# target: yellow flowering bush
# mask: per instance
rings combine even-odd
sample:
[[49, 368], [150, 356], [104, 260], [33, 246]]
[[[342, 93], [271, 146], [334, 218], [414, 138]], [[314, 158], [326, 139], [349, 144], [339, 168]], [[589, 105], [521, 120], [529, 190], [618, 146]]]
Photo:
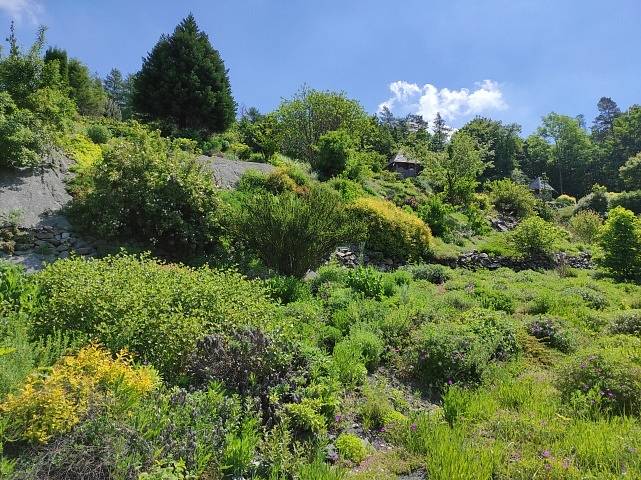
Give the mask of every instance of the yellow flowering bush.
[[66, 135], [58, 139], [58, 144], [64, 151], [68, 155], [76, 162], [76, 169], [80, 171], [84, 171], [99, 161], [102, 157], [102, 148], [98, 145], [90, 140], [85, 134], [73, 134], [71, 135]]
[[431, 251], [431, 244], [432, 236], [430, 228], [419, 218], [387, 201], [369, 197], [364, 197], [356, 200], [349, 208], [352, 215], [357, 220], [363, 221], [367, 225], [368, 235], [367, 245], [369, 250], [381, 252], [385, 256], [395, 258], [401, 258], [405, 260], [418, 260], [429, 256]]
[[101, 397], [111, 396], [120, 399], [137, 399], [156, 388], [159, 383], [159, 377], [152, 367], [137, 367], [132, 364], [132, 356], [123, 350], [114, 360], [109, 352], [97, 345], [91, 345], [82, 349], [75, 355], [64, 356], [46, 375], [35, 373], [30, 376], [20, 391], [14, 394], [10, 394], [0, 406], [0, 414], [8, 419], [8, 424], [5, 434], [7, 440], [45, 443], [55, 435], [68, 431], [81, 420], [86, 413], [91, 402], [99, 401]]

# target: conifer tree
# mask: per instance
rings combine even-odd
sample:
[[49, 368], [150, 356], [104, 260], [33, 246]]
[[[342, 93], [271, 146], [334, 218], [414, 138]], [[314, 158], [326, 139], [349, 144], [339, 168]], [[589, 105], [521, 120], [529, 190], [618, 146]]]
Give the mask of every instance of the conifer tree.
[[170, 128], [181, 130], [191, 130], [203, 133], [221, 132], [227, 129], [234, 120], [236, 112], [236, 104], [232, 96], [227, 71], [219, 54], [212, 46], [207, 35], [199, 30], [193, 15], [189, 14], [176, 28], [171, 36], [163, 35], [151, 52], [144, 60], [143, 65], [134, 82], [133, 105], [136, 111], [144, 118], [161, 122]]

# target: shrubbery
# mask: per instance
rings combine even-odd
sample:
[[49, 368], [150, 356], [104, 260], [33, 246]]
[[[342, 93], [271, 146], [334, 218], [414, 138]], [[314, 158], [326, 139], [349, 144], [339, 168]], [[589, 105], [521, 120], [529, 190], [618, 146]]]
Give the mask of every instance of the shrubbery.
[[610, 326], [610, 332], [617, 334], [627, 334], [641, 336], [641, 310], [627, 310], [629, 311], [624, 311], [616, 315]]
[[498, 212], [520, 218], [524, 218], [533, 214], [536, 202], [536, 198], [532, 193], [527, 186], [516, 183], [509, 179], [495, 180], [489, 184], [489, 196], [490, 200]]
[[441, 237], [448, 237], [452, 232], [454, 220], [450, 217], [455, 211], [453, 206], [443, 201], [440, 196], [433, 195], [428, 198], [426, 202], [419, 206], [417, 214], [429, 227], [434, 235]]
[[574, 340], [563, 320], [551, 317], [541, 317], [530, 321], [527, 327], [528, 333], [547, 345], [563, 352], [568, 352], [572, 350], [574, 346]]
[[641, 190], [636, 190], [634, 191], [622, 192], [617, 194], [612, 197], [609, 204], [611, 208], [620, 207], [627, 209], [637, 214], [641, 214]]
[[237, 236], [249, 249], [257, 253], [265, 265], [275, 269], [283, 274], [302, 278], [309, 269], [317, 268], [340, 243], [359, 237], [359, 223], [351, 222], [338, 194], [323, 186], [313, 186], [308, 192], [298, 194], [288, 192], [278, 195], [268, 193], [255, 193], [243, 199], [243, 204], [235, 219], [234, 231]]
[[72, 218], [83, 228], [103, 238], [117, 237], [144, 242], [149, 245], [166, 250], [171, 255], [191, 254], [211, 249], [217, 245], [220, 232], [218, 217], [219, 203], [217, 193], [210, 175], [205, 173], [192, 154], [181, 149], [182, 143], [163, 139], [158, 132], [150, 132], [138, 125], [127, 139], [116, 139], [105, 148], [103, 159], [91, 168], [81, 173], [77, 181], [81, 188], [71, 207]]
[[600, 231], [599, 242], [602, 253], [597, 259], [598, 263], [612, 274], [620, 278], [630, 280], [641, 279], [641, 221], [632, 212], [621, 207], [617, 207], [609, 212], [608, 218]]
[[546, 256], [552, 254], [558, 241], [565, 235], [561, 229], [537, 216], [533, 216], [526, 219], [517, 226], [510, 235], [509, 242], [518, 254], [522, 256]]
[[604, 215], [608, 209], [608, 205], [607, 188], [597, 185], [592, 186], [592, 192], [584, 197], [578, 200], [576, 208], [576, 211], [591, 210], [596, 212], [601, 215]]
[[174, 379], [183, 371], [186, 361], [200, 336], [234, 326], [264, 325], [274, 309], [266, 299], [264, 289], [259, 283], [247, 281], [239, 274], [202, 268], [198, 270], [163, 264], [145, 257], [141, 259], [127, 256], [119, 256], [96, 260], [69, 259], [51, 264], [36, 277], [42, 291], [43, 305], [33, 323], [37, 334], [47, 334], [60, 330], [96, 339], [115, 353], [126, 347], [142, 361], [152, 363], [167, 379]]
[[91, 124], [87, 129], [87, 135], [91, 140], [93, 142], [97, 144], [105, 144], [109, 141], [111, 137], [111, 133], [107, 126], [100, 124]]
[[0, 167], [19, 167], [34, 166], [40, 163], [45, 144], [42, 134], [42, 126], [32, 112], [26, 109], [21, 109], [17, 107], [7, 92], [0, 92]]
[[384, 200], [372, 198], [360, 198], [353, 204], [349, 206], [349, 210], [355, 220], [364, 222], [367, 227], [367, 246], [369, 250], [378, 252], [387, 257], [408, 260], [418, 260], [429, 257], [431, 253], [431, 232], [429, 228], [422, 220]]
[[627, 348], [611, 346], [607, 348], [597, 347], [578, 353], [567, 361], [559, 371], [559, 387], [565, 401], [579, 405], [585, 401], [590, 402], [597, 408], [614, 413], [639, 415], [641, 406], [641, 367]]
[[347, 460], [348, 460], [357, 464], [361, 463], [368, 455], [368, 449], [362, 440], [355, 435], [347, 433], [341, 433], [336, 440], [336, 447], [340, 455]]
[[421, 380], [433, 387], [439, 389], [447, 383], [478, 383], [492, 360], [506, 360], [518, 352], [515, 329], [505, 316], [500, 314], [481, 310], [472, 312], [465, 323], [446, 323], [426, 324], [421, 331], [415, 345], [417, 357], [416, 372]]
[[582, 210], [573, 216], [570, 221], [570, 230], [581, 240], [590, 243], [594, 243], [597, 239], [598, 234], [603, 221], [602, 216], [591, 210]]
[[68, 431], [81, 420], [89, 408], [91, 403], [99, 401], [97, 396], [117, 392], [118, 396], [129, 402], [137, 400], [158, 386], [159, 380], [154, 370], [148, 367], [133, 368], [131, 357], [123, 351], [114, 361], [110, 353], [95, 346], [90, 346], [81, 350], [77, 355], [64, 357], [52, 368], [51, 373], [43, 378], [36, 374], [32, 375], [17, 394], [10, 394], [0, 406], [0, 412], [8, 421], [4, 434], [5, 440], [14, 442], [21, 440], [44, 443], [54, 436]]

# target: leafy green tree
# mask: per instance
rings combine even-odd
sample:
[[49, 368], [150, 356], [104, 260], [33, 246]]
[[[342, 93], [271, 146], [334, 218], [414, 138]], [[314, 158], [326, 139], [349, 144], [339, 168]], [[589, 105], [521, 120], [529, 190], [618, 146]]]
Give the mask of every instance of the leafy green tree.
[[228, 73], [218, 51], [213, 48], [207, 35], [198, 28], [194, 16], [190, 14], [177, 26], [172, 35], [163, 35], [148, 56], [144, 59], [142, 69], [135, 77], [134, 84], [133, 104], [136, 111], [144, 118], [161, 122], [170, 128], [181, 130], [192, 130], [204, 133], [223, 132], [234, 122], [236, 113], [236, 104], [232, 96]]
[[598, 259], [598, 264], [620, 278], [630, 280], [641, 280], [641, 220], [636, 217], [633, 212], [619, 206], [610, 211], [606, 222], [602, 228], [599, 237], [599, 243], [602, 253]]
[[313, 163], [316, 153], [315, 146], [322, 135], [335, 130], [342, 130], [346, 132], [358, 143], [363, 136], [369, 122], [367, 114], [359, 103], [346, 97], [343, 93], [318, 91], [304, 86], [293, 98], [283, 101], [275, 113], [279, 126], [281, 142], [281, 150], [285, 155], [305, 161]]
[[274, 114], [263, 115], [256, 108], [252, 107], [243, 114], [237, 125], [241, 138], [242, 143], [246, 144], [255, 152], [262, 153], [268, 159], [277, 151], [279, 144], [279, 132], [277, 122]]
[[641, 152], [628, 160], [619, 170], [621, 178], [626, 188], [630, 190], [641, 190]]
[[452, 138], [446, 150], [442, 152], [433, 152], [427, 157], [426, 174], [431, 181], [442, 188], [445, 195], [450, 203], [465, 205], [469, 202], [479, 183], [479, 177], [488, 166], [483, 160], [484, 151], [471, 136], [464, 132], [457, 132]]
[[544, 117], [538, 132], [540, 136], [552, 143], [552, 157], [555, 169], [555, 174], [552, 178], [554, 187], [561, 193], [568, 193], [575, 196], [580, 196], [587, 190], [592, 182], [586, 176], [592, 161], [594, 153], [593, 145], [589, 137], [577, 119], [552, 112]]
[[531, 135], [524, 141], [523, 148], [523, 157], [521, 165], [522, 170], [529, 178], [533, 178], [547, 174], [549, 176], [551, 166], [553, 166], [553, 152], [552, 147], [545, 139], [538, 135]]
[[518, 124], [513, 124], [505, 125], [501, 122], [482, 117], [477, 117], [465, 125], [461, 130], [468, 134], [476, 140], [478, 144], [484, 147], [487, 151], [487, 160], [492, 162], [493, 167], [487, 169], [484, 173], [485, 178], [493, 179], [509, 177], [514, 169], [518, 166], [518, 159], [522, 150], [522, 141], [519, 136], [521, 128]]
[[57, 62], [59, 72], [62, 83], [67, 84], [68, 82], [68, 75], [69, 71], [68, 66], [69, 61], [67, 52], [63, 49], [55, 47], [49, 47], [45, 53], [44, 60], [45, 64], [51, 64], [49, 63]]
[[70, 96], [76, 103], [81, 114], [95, 117], [102, 116], [104, 112], [107, 98], [100, 79], [90, 75], [88, 67], [75, 58], [68, 61], [68, 82], [70, 89]]

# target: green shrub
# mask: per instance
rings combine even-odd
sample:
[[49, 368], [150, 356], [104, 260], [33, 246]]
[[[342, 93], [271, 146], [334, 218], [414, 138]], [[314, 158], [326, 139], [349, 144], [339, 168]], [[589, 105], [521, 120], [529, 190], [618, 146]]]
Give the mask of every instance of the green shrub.
[[91, 140], [93, 142], [97, 144], [106, 144], [111, 138], [111, 133], [109, 129], [105, 125], [99, 124], [92, 124], [87, 129], [87, 135]]
[[347, 474], [344, 470], [338, 467], [329, 465], [322, 459], [324, 458], [320, 456], [311, 463], [304, 464], [298, 468], [298, 476], [297, 478], [309, 480], [343, 480]]
[[257, 446], [260, 440], [258, 422], [254, 419], [250, 417], [244, 419], [239, 429], [236, 431], [229, 432], [226, 438], [222, 461], [222, 466], [221, 470], [228, 475], [238, 478], [242, 476], [249, 471], [254, 455]]
[[504, 360], [519, 351], [514, 328], [504, 317], [489, 312], [480, 314], [474, 313], [468, 324], [448, 323], [427, 324], [421, 331], [416, 343], [417, 357], [416, 372], [422, 381], [434, 388], [441, 388], [447, 383], [478, 383], [492, 360]]
[[357, 435], [346, 433], [341, 433], [336, 440], [336, 447], [340, 455], [345, 459], [357, 464], [361, 463], [368, 455], [368, 449], [364, 442]]
[[610, 331], [615, 334], [627, 334], [641, 336], [641, 308], [636, 310], [629, 310], [618, 313], [610, 324]]
[[43, 305], [33, 322], [36, 334], [45, 335], [60, 330], [95, 338], [115, 353], [125, 348], [135, 354], [140, 361], [149, 362], [168, 378], [175, 378], [183, 369], [185, 361], [201, 336], [230, 328], [266, 324], [273, 311], [273, 306], [266, 300], [264, 288], [257, 282], [249, 282], [237, 273], [202, 268], [197, 270], [171, 265], [166, 265], [146, 257], [116, 256], [98, 260], [69, 259], [50, 264], [35, 278], [42, 291]]
[[23, 167], [39, 165], [45, 146], [45, 139], [42, 134], [43, 126], [30, 110], [18, 108], [7, 92], [0, 92], [0, 167]]
[[608, 299], [601, 293], [591, 288], [585, 287], [571, 287], [564, 290], [564, 294], [578, 297], [589, 307], [597, 310], [601, 310], [605, 308], [609, 305]]
[[324, 178], [330, 178], [342, 172], [346, 167], [350, 149], [352, 145], [353, 141], [349, 133], [343, 130], [329, 131], [320, 137], [314, 147], [315, 152], [313, 164], [314, 169]]
[[349, 179], [340, 177], [335, 177], [327, 182], [327, 185], [338, 192], [343, 200], [347, 202], [351, 202], [366, 195], [364, 188], [358, 183]]
[[307, 299], [311, 296], [311, 292], [309, 286], [298, 278], [277, 275], [269, 278], [265, 282], [269, 296], [275, 300], [282, 302], [284, 304]]
[[562, 194], [556, 198], [556, 202], [561, 208], [576, 205], [577, 201], [576, 198], [566, 194]]
[[452, 233], [453, 227], [453, 222], [451, 216], [455, 211], [453, 206], [443, 201], [441, 197], [437, 195], [432, 195], [424, 203], [420, 205], [417, 212], [419, 217], [428, 225], [434, 235], [447, 238]]
[[449, 280], [451, 276], [448, 268], [437, 264], [417, 264], [415, 265], [410, 265], [406, 267], [415, 280], [425, 280], [435, 284], [442, 284]]
[[575, 341], [572, 335], [569, 331], [564, 320], [551, 317], [540, 317], [530, 321], [527, 327], [528, 333], [536, 338], [545, 344], [562, 352], [569, 352], [574, 349]]
[[601, 215], [605, 215], [608, 209], [607, 189], [599, 185], [593, 185], [591, 193], [578, 200], [577, 204], [576, 211], [591, 210]]
[[338, 378], [343, 385], [348, 386], [353, 386], [360, 385], [366, 377], [367, 373], [367, 369], [364, 363], [361, 350], [361, 346], [348, 340], [344, 340], [335, 345], [332, 355], [333, 364], [336, 370]]
[[317, 268], [340, 243], [358, 235], [358, 225], [351, 221], [337, 194], [326, 187], [318, 185], [311, 188], [309, 192], [299, 195], [287, 192], [280, 195], [264, 194], [257, 193], [245, 199], [241, 209], [236, 216], [234, 228], [237, 236], [253, 251], [257, 253], [265, 265], [274, 268], [283, 274], [302, 278], [308, 270]]
[[360, 266], [349, 271], [346, 280], [346, 284], [355, 291], [362, 294], [365, 298], [381, 299], [384, 295], [383, 274], [372, 267], [364, 267]]
[[610, 201], [610, 207], [613, 208], [618, 207], [622, 207], [631, 211], [638, 215], [641, 214], [641, 190], [637, 190], [633, 191], [623, 192], [614, 195]]
[[349, 206], [349, 210], [354, 220], [363, 222], [367, 228], [367, 247], [372, 251], [380, 252], [387, 257], [418, 261], [431, 255], [431, 232], [429, 228], [422, 220], [384, 200], [373, 198], [359, 198], [355, 203]]
[[77, 182], [84, 186], [71, 204], [71, 217], [81, 227], [103, 238], [119, 237], [144, 242], [149, 245], [163, 249], [170, 255], [180, 255], [208, 250], [217, 245], [220, 232], [218, 217], [219, 199], [210, 174], [205, 173], [192, 154], [183, 151], [177, 143], [171, 143], [160, 136], [159, 132], [149, 132], [140, 126], [135, 126], [133, 134], [125, 139], [116, 139], [105, 149], [103, 158], [94, 167], [80, 173]]
[[502, 311], [511, 314], [515, 312], [515, 303], [513, 298], [509, 294], [499, 290], [482, 287], [476, 287], [474, 291], [474, 296], [478, 299], [480, 306], [489, 310]]
[[361, 327], [357, 327], [352, 329], [347, 340], [356, 350], [360, 352], [360, 356], [364, 364], [369, 371], [373, 371], [378, 365], [384, 349], [384, 342], [374, 333], [363, 326]]
[[521, 222], [511, 233], [508, 240], [510, 244], [520, 256], [546, 256], [552, 254], [559, 240], [563, 238], [564, 233], [561, 229], [537, 216], [532, 216]]
[[559, 388], [565, 401], [569, 403], [575, 403], [586, 397], [594, 401], [601, 410], [614, 413], [639, 415], [641, 406], [641, 367], [627, 348], [611, 346], [608, 348], [596, 347], [578, 353], [570, 358], [560, 369], [558, 377]]
[[527, 186], [516, 183], [509, 179], [502, 179], [494, 181], [489, 184], [489, 197], [496, 210], [501, 213], [521, 218], [525, 218], [533, 214], [536, 202], [536, 198]]
[[603, 220], [601, 216], [592, 210], [583, 210], [576, 213], [570, 220], [570, 228], [577, 238], [584, 242], [593, 243], [597, 240], [598, 234], [602, 224], [603, 224]]
[[608, 218], [600, 231], [599, 242], [602, 253], [597, 259], [598, 264], [614, 275], [622, 279], [630, 280], [641, 279], [641, 222], [632, 212], [621, 207], [616, 207], [609, 212]]

